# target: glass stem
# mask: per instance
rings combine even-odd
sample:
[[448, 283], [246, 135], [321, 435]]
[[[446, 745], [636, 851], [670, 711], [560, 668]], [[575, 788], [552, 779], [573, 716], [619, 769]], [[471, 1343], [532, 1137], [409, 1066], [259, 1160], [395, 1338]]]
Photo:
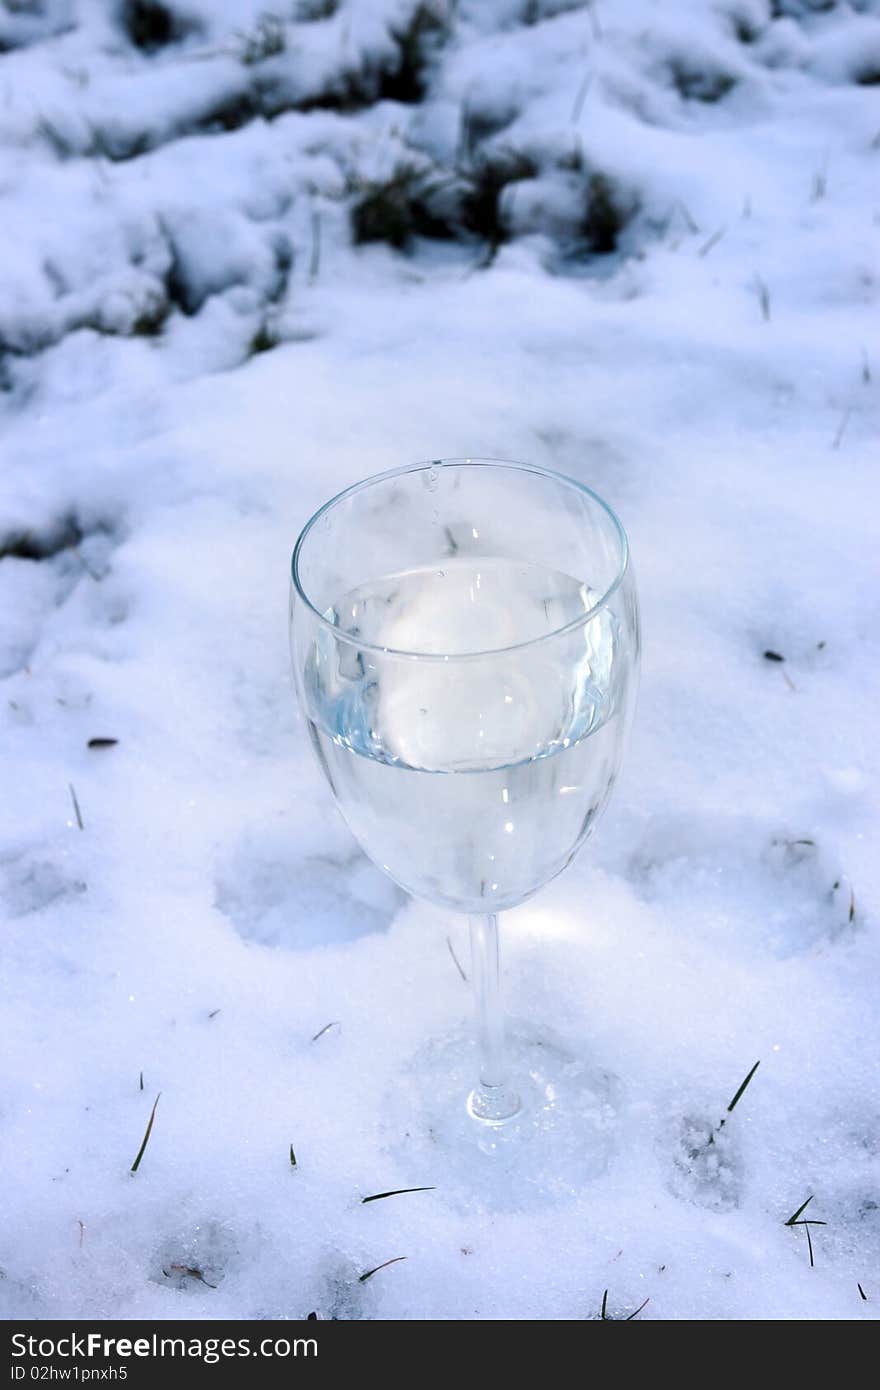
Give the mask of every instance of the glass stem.
[[503, 1017], [500, 1004], [500, 972], [498, 923], [496, 914], [470, 915], [471, 961], [480, 1067], [478, 1084], [468, 1098], [468, 1108], [471, 1115], [484, 1123], [500, 1125], [514, 1118], [521, 1109], [520, 1097], [507, 1085], [507, 1068]]

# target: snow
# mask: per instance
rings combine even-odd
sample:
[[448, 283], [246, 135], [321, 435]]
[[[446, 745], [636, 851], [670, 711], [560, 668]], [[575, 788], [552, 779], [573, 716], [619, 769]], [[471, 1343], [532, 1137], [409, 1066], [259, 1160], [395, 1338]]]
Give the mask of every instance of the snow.
[[[0, 24], [0, 396], [0, 666], [4, 769], [0, 846], [6, 1063], [0, 1088], [3, 1165], [0, 1306], [7, 1318], [584, 1318], [627, 1315], [650, 1296], [641, 1319], [873, 1318], [880, 1297], [880, 1108], [877, 1097], [878, 835], [876, 478], [880, 5], [876, 3], [439, 0], [285, 4], [267, 29], [263, 4], [168, 0], [156, 41], [137, 48], [121, 19], [131, 8], [52, 0], [6, 6]], [[429, 1169], [407, 1162], [400, 1101], [414, 1058], [467, 1022], [469, 997], [446, 944], [467, 964], [464, 926], [404, 897], [364, 859], [330, 803], [295, 712], [285, 643], [289, 549], [312, 509], [347, 482], [412, 459], [467, 454], [529, 459], [585, 480], [618, 508], [631, 537], [644, 611], [642, 699], [625, 772], [597, 835], [567, 874], [502, 924], [510, 1012], [548, 1030], [608, 1078], [615, 1119], [606, 1169], [565, 1199], [535, 1187], [531, 1201], [461, 1175], [484, 1155], [436, 1151]], [[756, 1059], [762, 1063], [711, 1153], [704, 1141]], [[802, 1229], [783, 1223], [812, 1194], [814, 1269]], [[423, 1184], [436, 1190], [361, 1206], [362, 1195]], [[128, 1173], [159, 1091], [155, 1125], [138, 1174]], [[401, 1254], [407, 1258], [360, 1284], [359, 1274]]]

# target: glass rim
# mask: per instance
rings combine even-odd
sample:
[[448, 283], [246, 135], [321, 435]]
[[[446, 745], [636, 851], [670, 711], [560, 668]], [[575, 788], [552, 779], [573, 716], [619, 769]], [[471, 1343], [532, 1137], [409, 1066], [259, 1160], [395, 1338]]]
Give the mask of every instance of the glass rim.
[[[305, 523], [294, 546], [291, 562], [291, 577], [296, 593], [315, 618], [338, 639], [361, 650], [410, 660], [447, 662], [483, 659], [539, 645], [574, 631], [590, 622], [608, 603], [623, 581], [629, 566], [629, 542], [622, 523], [610, 505], [591, 488], [564, 474], [532, 464], [511, 460], [463, 456], [419, 461], [370, 476], [346, 487], [323, 503]], [[565, 485], [595, 502], [610, 519], [620, 547], [620, 560], [612, 581], [592, 606], [567, 623], [546, 633], [498, 648], [488, 648], [470, 652], [449, 654], [392, 648], [346, 633], [322, 613], [311, 600], [300, 578], [299, 567], [303, 547], [317, 523], [334, 507], [348, 498], [372, 486], [414, 473], [446, 467], [505, 469], [533, 474]]]

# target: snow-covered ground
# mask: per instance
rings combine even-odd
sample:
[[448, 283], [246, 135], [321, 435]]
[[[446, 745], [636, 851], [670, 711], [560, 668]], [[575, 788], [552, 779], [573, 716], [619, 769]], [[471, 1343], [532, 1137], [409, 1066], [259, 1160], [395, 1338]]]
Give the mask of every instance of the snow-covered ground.
[[[4, 1060], [0, 1096], [0, 1307], [6, 1317], [598, 1318], [605, 1288], [608, 1316], [675, 1319], [873, 1318], [880, 1303], [880, 1095], [878, 1091], [877, 507], [880, 2], [869, 0], [288, 0], [267, 17], [268, 0], [8, 0], [0, 6], [0, 653], [3, 792], [0, 828]], [[606, 1171], [565, 1200], [462, 1194], [460, 1154], [414, 1169], [401, 1146], [399, 1088], [420, 1048], [466, 1022], [470, 1001], [446, 942], [466, 961], [464, 926], [402, 896], [358, 851], [323, 788], [293, 706], [286, 646], [287, 569], [292, 540], [314, 506], [349, 481], [412, 459], [468, 454], [528, 459], [583, 479], [616, 505], [629, 531], [641, 588], [645, 637], [642, 697], [626, 771], [597, 835], [567, 875], [503, 924], [509, 1006], [615, 1077], [616, 1119]], [[705, 1140], [756, 1059], [762, 1064], [711, 1150]], [[362, 1206], [361, 1196], [420, 1184], [435, 1190]], [[158, 1092], [156, 1119], [138, 1174], [129, 1173]], [[784, 1224], [810, 1195], [814, 1227]]]

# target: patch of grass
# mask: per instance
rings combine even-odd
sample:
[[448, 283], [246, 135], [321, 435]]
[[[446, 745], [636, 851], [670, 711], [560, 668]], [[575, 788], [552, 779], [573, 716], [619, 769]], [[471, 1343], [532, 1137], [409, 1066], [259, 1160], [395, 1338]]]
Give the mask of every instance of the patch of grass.
[[462, 172], [466, 188], [461, 207], [461, 222], [467, 232], [485, 241], [493, 251], [506, 239], [507, 232], [501, 212], [501, 195], [506, 187], [519, 181], [535, 177], [538, 171], [534, 161], [512, 148], [504, 147], [488, 156], [475, 158]]
[[146, 53], [152, 53], [186, 36], [199, 28], [192, 18], [185, 18], [160, 0], [125, 0], [122, 9], [122, 23], [131, 43]]
[[272, 350], [278, 345], [281, 339], [268, 323], [264, 320], [254, 334], [248, 346], [247, 356], [250, 358]]
[[355, 244], [374, 242], [385, 242], [399, 250], [405, 249], [414, 234], [417, 219], [416, 215], [418, 176], [414, 170], [402, 165], [387, 182], [368, 184], [352, 209], [352, 227]]
[[0, 560], [10, 557], [36, 561], [51, 559], [65, 551], [75, 549], [85, 539], [85, 532], [76, 517], [67, 514], [41, 533], [33, 529], [8, 536], [0, 541]]
[[416, 236], [442, 240], [453, 240], [459, 235], [464, 221], [460, 204], [453, 198], [446, 207], [442, 196], [457, 180], [456, 175], [440, 175], [435, 171], [426, 171], [404, 161], [387, 181], [366, 185], [352, 209], [352, 226], [355, 244], [381, 240], [399, 250], [406, 250]]
[[133, 323], [130, 330], [130, 336], [135, 337], [155, 338], [159, 336], [165, 325], [171, 309], [170, 300], [157, 295], [149, 304]]
[[284, 23], [278, 14], [267, 12], [258, 16], [253, 28], [246, 32], [241, 32], [236, 35], [239, 46], [239, 59], [247, 66], [254, 65], [285, 52], [286, 46], [286, 35]]
[[354, 243], [383, 241], [399, 250], [406, 250], [415, 237], [449, 240], [477, 238], [489, 247], [489, 259], [508, 234], [501, 211], [501, 194], [508, 185], [537, 174], [537, 166], [530, 158], [504, 145], [484, 154], [473, 154], [463, 147], [453, 168], [445, 172], [413, 161], [402, 160], [390, 178], [363, 186], [351, 210]]
[[239, 129], [262, 113], [261, 106], [256, 96], [250, 90], [242, 90], [221, 100], [207, 110], [201, 117], [196, 128], [202, 132], [222, 131], [227, 132]]
[[581, 229], [589, 251], [594, 254], [610, 254], [617, 250], [620, 235], [637, 211], [638, 203], [634, 197], [627, 194], [604, 173], [596, 172], [589, 176], [586, 192], [586, 207]]
[[409, 21], [404, 27], [392, 32], [398, 46], [399, 57], [395, 68], [382, 76], [378, 98], [412, 104], [421, 101], [426, 92], [431, 59], [449, 33], [449, 26], [437, 8], [427, 3], [417, 7]]
[[736, 77], [721, 68], [713, 68], [704, 64], [695, 64], [682, 57], [676, 57], [669, 60], [667, 67], [671, 82], [684, 100], [712, 104], [718, 102], [731, 91], [736, 84]]
[[312, 22], [330, 18], [337, 12], [340, 0], [296, 0], [295, 17], [300, 22]]
[[738, 12], [731, 15], [731, 21], [733, 32], [738, 41], [745, 45], [749, 45], [757, 41], [762, 31], [760, 27], [747, 12]]

